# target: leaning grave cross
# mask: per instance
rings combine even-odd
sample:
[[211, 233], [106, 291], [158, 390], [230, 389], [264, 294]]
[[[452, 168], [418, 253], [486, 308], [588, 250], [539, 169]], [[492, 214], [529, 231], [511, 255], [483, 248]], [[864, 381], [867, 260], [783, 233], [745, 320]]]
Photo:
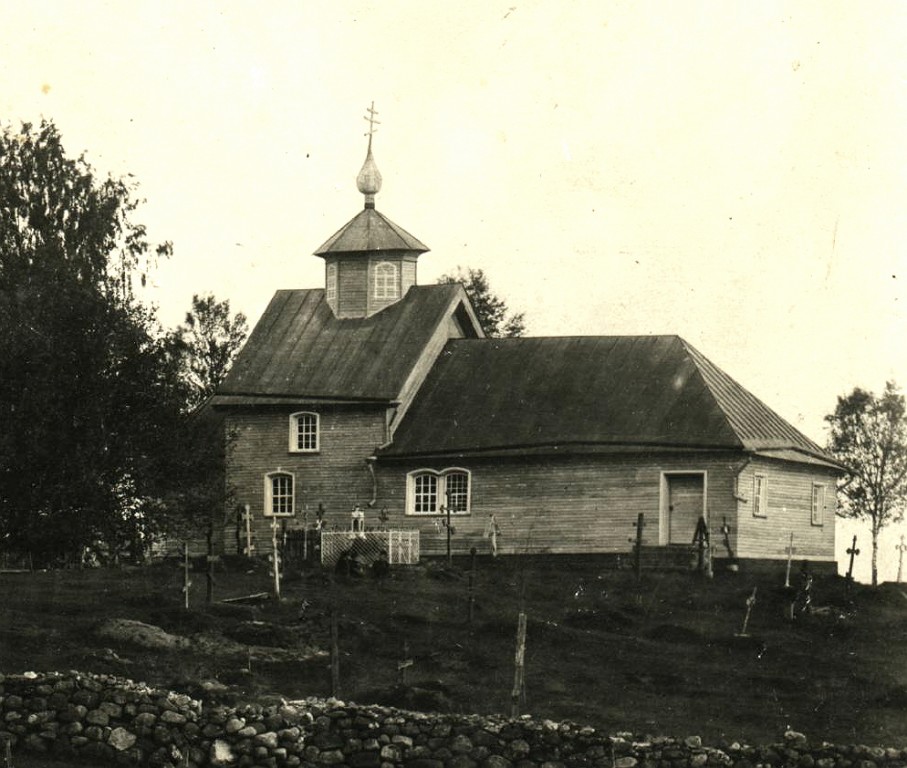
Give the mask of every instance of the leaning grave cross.
[[746, 611], [741, 631], [734, 636], [744, 638], [749, 636], [747, 632], [748, 623], [751, 615], [752, 609], [756, 602], [757, 587], [754, 587], [752, 594], [746, 599]]
[[846, 578], [849, 582], [853, 580], [852, 572], [853, 574], [854, 557], [860, 554], [860, 550], [856, 547], [857, 541], [857, 536], [853, 535], [852, 546], [845, 551], [850, 556], [848, 570]]

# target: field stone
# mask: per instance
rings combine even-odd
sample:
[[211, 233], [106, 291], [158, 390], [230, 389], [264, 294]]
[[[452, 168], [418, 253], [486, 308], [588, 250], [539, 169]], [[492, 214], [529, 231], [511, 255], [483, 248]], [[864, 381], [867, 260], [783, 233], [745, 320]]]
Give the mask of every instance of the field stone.
[[510, 761], [503, 757], [496, 755], [490, 755], [482, 764], [482, 768], [511, 768], [512, 764]]
[[108, 744], [118, 751], [126, 751], [134, 745], [138, 737], [123, 727], [118, 727], [113, 730], [108, 738]]
[[91, 725], [104, 726], [108, 725], [109, 721], [108, 715], [104, 712], [98, 709], [95, 709], [88, 712], [85, 717], [85, 721]]
[[448, 745], [449, 750], [456, 754], [464, 754], [468, 753], [472, 750], [474, 745], [472, 740], [464, 734], [459, 734], [452, 739]]
[[614, 768], [635, 768], [638, 762], [636, 758], [631, 756], [622, 756], [624, 757], [617, 758], [614, 762]]
[[177, 725], [178, 724], [185, 724], [187, 720], [186, 716], [175, 711], [169, 710], [164, 710], [160, 716], [160, 720], [165, 723]]

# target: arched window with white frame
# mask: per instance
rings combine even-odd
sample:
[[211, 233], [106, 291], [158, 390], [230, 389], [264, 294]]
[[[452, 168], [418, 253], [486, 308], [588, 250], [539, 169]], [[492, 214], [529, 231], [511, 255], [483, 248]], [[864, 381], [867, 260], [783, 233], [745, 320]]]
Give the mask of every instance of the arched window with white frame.
[[313, 453], [320, 451], [320, 443], [319, 414], [312, 412], [298, 412], [290, 415], [289, 424], [289, 451], [295, 453]]
[[469, 471], [461, 468], [450, 468], [439, 471], [432, 469], [422, 469], [411, 472], [407, 475], [406, 515], [435, 515], [446, 514], [448, 507], [451, 515], [470, 515], [471, 476]]
[[398, 270], [395, 264], [388, 262], [380, 262], [375, 266], [374, 275], [374, 298], [386, 300], [398, 298]]
[[337, 264], [332, 262], [326, 265], [326, 300], [332, 304], [336, 301], [337, 291]]
[[295, 479], [292, 473], [279, 470], [265, 475], [264, 482], [264, 515], [268, 517], [285, 517], [294, 515], [295, 491]]

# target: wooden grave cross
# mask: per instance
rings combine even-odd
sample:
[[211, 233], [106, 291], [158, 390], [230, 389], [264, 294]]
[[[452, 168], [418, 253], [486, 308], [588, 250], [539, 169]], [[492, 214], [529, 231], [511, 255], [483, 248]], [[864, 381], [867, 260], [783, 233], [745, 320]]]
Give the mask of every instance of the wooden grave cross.
[[409, 648], [408, 641], [404, 640], [403, 649], [403, 659], [397, 663], [397, 670], [399, 674], [399, 680], [400, 684], [405, 686], [407, 682], [407, 670], [414, 665], [414, 660], [409, 657]]
[[902, 568], [904, 551], [907, 550], [907, 546], [904, 542], [905, 535], [900, 535], [900, 544], [896, 545], [895, 549], [899, 551], [899, 556], [897, 576], [897, 583], [901, 583], [902, 579]]
[[244, 507], [243, 515], [242, 517], [245, 529], [246, 544], [243, 550], [243, 554], [248, 557], [251, 557], [255, 547], [252, 541], [253, 536], [252, 531], [252, 517], [249, 505], [247, 503]]
[[852, 581], [853, 577], [852, 575], [855, 556], [859, 555], [860, 551], [857, 547], [857, 536], [853, 535], [852, 546], [845, 551], [850, 556], [849, 561], [849, 566], [846, 578], [848, 581]]
[[724, 545], [728, 553], [729, 558], [734, 558], [734, 553], [731, 547], [729, 537], [731, 530], [731, 528], [727, 521], [726, 517], [723, 517], [723, 522], [720, 531], [723, 536]]

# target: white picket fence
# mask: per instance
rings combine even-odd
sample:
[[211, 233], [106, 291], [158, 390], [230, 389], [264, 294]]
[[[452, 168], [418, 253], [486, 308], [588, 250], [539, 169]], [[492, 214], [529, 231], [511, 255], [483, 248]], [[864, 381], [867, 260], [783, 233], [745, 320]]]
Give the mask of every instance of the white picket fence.
[[378, 559], [381, 552], [386, 551], [390, 565], [418, 563], [420, 555], [419, 530], [373, 530], [361, 532], [345, 531], [322, 531], [321, 532], [321, 562], [323, 566], [334, 567], [342, 552], [353, 549], [367, 565]]

